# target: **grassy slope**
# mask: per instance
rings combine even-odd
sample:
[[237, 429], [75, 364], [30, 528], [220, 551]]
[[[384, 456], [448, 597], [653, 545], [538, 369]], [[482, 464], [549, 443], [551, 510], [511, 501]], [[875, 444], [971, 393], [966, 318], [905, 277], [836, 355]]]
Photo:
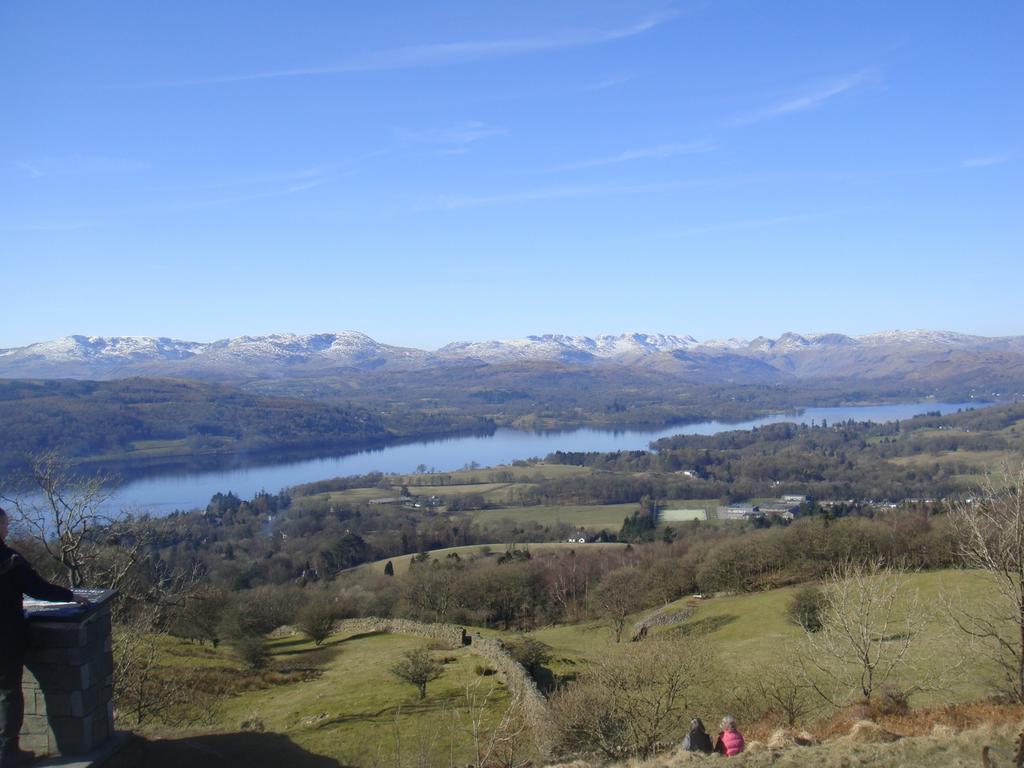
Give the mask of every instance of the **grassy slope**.
[[[464, 731], [453, 725], [454, 711], [462, 705], [466, 686], [478, 682], [488, 689], [496, 678], [479, 678], [473, 670], [484, 662], [466, 649], [436, 652], [437, 657], [452, 657], [442, 678], [429, 686], [427, 701], [418, 702], [414, 689], [397, 681], [388, 670], [405, 651], [424, 645], [424, 640], [396, 635], [352, 636], [338, 635], [318, 650], [301, 637], [280, 638], [271, 643], [276, 661], [317, 662], [325, 672], [317, 679], [245, 693], [226, 700], [211, 731], [223, 734], [238, 731], [242, 722], [255, 716], [264, 722], [268, 747], [292, 755], [294, 765], [315, 765], [315, 755], [326, 755], [345, 764], [365, 765], [383, 762], [394, 764], [395, 743], [401, 743], [406, 762], [419, 750], [428, 749], [440, 763], [447, 764], [449, 749], [464, 750], [469, 740]], [[736, 666], [740, 674], [789, 657], [791, 647], [802, 635], [786, 620], [785, 611], [793, 589], [783, 589], [765, 593], [715, 598], [699, 602], [695, 614], [681, 626], [706, 633], [721, 657]], [[598, 621], [578, 625], [543, 628], [532, 635], [555, 648], [551, 667], [559, 674], [572, 674], [611, 644], [610, 628]], [[958, 590], [971, 602], [987, 587], [982, 574], [947, 571], [916, 574], [910, 579], [925, 603], [937, 606], [940, 593]], [[874, 745], [865, 748], [832, 744], [781, 758], [777, 765], [877, 765], [883, 758]], [[917, 696], [915, 705], [976, 699], [990, 693], [986, 666], [971, 656], [962, 679], [954, 688]], [[940, 755], [969, 755], [968, 746], [906, 740], [888, 752], [901, 764], [933, 767], [943, 763]], [[962, 637], [944, 634], [937, 619], [928, 629], [929, 659], [934, 668], [947, 667], [965, 651]], [[228, 652], [171, 642], [164, 651], [175, 663], [232, 666]], [[223, 743], [226, 754], [243, 742], [257, 744], [260, 734], [235, 734]], [[493, 717], [505, 699], [504, 688], [497, 688], [489, 710]], [[747, 765], [768, 765], [767, 758], [751, 756]], [[794, 761], [797, 754], [813, 759], [811, 763]], [[165, 744], [169, 754], [182, 745]]]
[[[435, 659], [447, 659], [443, 676], [429, 684], [427, 699], [420, 701], [416, 689], [396, 679], [389, 670], [407, 651], [428, 645], [424, 639], [393, 635], [336, 635], [317, 648], [300, 636], [272, 640], [273, 662], [322, 667], [322, 675], [314, 680], [279, 685], [230, 697], [221, 704], [209, 729], [184, 734], [198, 745], [218, 733], [225, 755], [259, 748], [260, 737], [278, 734], [287, 738], [267, 739], [267, 748], [292, 761], [277, 764], [317, 765], [315, 755], [327, 756], [345, 765], [397, 764], [396, 751], [406, 763], [423, 754], [429, 756], [431, 764], [447, 764], [451, 751], [462, 764], [468, 760], [471, 740], [465, 728], [466, 688], [472, 685], [481, 697], [489, 693], [485, 717], [494, 719], [508, 701], [504, 686], [496, 676], [479, 677], [474, 668], [487, 662], [464, 649], [434, 651]], [[229, 652], [170, 641], [162, 651], [176, 662], [234, 667]], [[267, 732], [263, 734], [240, 734], [242, 722], [259, 719]], [[202, 762], [210, 750], [195, 746], [192, 766], [216, 765], [216, 761]], [[173, 754], [185, 745], [160, 742], [164, 747], [153, 754]], [[177, 737], [183, 734], [150, 731], [147, 737]], [[153, 761], [147, 757], [139, 761], [148, 765]]]
[[[692, 617], [680, 625], [681, 630], [657, 630], [655, 634], [666, 631], [704, 633], [715, 646], [720, 657], [727, 660], [739, 670], [752, 672], [792, 657], [791, 647], [802, 638], [802, 632], [787, 620], [786, 609], [796, 588], [785, 588], [768, 592], [700, 600]], [[934, 613], [921, 647], [927, 648], [927, 671], [932, 672], [948, 668], [965, 653], [965, 641], [962, 635], [949, 630], [942, 607], [942, 595], [948, 595], [965, 600], [967, 604], [977, 604], [979, 596], [988, 589], [987, 577], [976, 572], [941, 571], [913, 574], [908, 581], [909, 588], [918, 590], [921, 603]], [[561, 673], [569, 672], [611, 643], [611, 630], [606, 624], [595, 622], [581, 625], [550, 627], [532, 634], [555, 648], [555, 669]], [[968, 662], [949, 689], [921, 693], [913, 699], [916, 705], [940, 702], [971, 700], [991, 694], [995, 670], [978, 656], [968, 656]], [[682, 607], [687, 600], [672, 605]]]
[[[319, 680], [244, 695], [231, 701], [225, 712], [227, 722], [241, 721], [254, 712], [260, 713], [268, 730], [288, 733], [298, 745], [312, 752], [330, 755], [347, 764], [366, 765], [382, 751], [385, 756], [395, 753], [395, 730], [407, 743], [406, 749], [420, 749], [419, 739], [430, 737], [430, 752], [435, 760], [446, 754], [452, 740], [458, 753], [464, 754], [469, 742], [460, 728], [451, 729], [446, 710], [458, 709], [463, 704], [466, 686], [480, 680], [473, 668], [483, 661], [465, 649], [435, 653], [436, 657], [456, 659], [445, 666], [445, 675], [428, 685], [428, 699], [420, 701], [414, 688], [397, 680], [389, 671], [405, 652], [428, 644], [424, 639], [390, 635], [378, 635], [331, 638], [328, 647], [339, 652]], [[278, 641], [275, 653], [294, 655], [311, 651], [312, 645], [292, 638]], [[503, 687], [495, 691], [494, 706], [508, 699]], [[498, 683], [492, 676], [481, 683], [487, 688]]]

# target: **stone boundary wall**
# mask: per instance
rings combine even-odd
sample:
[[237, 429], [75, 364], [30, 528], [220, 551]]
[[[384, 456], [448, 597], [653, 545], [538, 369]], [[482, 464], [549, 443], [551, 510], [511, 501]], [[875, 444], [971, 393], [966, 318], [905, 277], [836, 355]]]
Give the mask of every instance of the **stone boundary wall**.
[[661, 608], [645, 616], [632, 627], [634, 634], [638, 633], [645, 629], [649, 629], [659, 627], [672, 626], [688, 619], [694, 614], [694, 608], [688, 605], [684, 607], [672, 610]]
[[449, 624], [426, 623], [402, 619], [370, 618], [345, 619], [337, 622], [334, 628], [336, 633], [384, 633], [410, 635], [444, 642], [456, 647], [466, 646], [472, 653], [485, 657], [504, 678], [509, 690], [522, 701], [526, 716], [536, 735], [544, 733], [548, 720], [546, 701], [526, 669], [511, 657], [504, 642], [496, 638], [484, 637], [477, 633], [467, 633], [463, 627]]

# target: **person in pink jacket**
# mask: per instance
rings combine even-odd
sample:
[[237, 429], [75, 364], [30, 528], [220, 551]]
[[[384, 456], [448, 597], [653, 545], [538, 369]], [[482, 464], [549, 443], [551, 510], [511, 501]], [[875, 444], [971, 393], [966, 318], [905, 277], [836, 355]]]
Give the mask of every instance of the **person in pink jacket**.
[[729, 757], [737, 755], [744, 751], [745, 745], [744, 739], [741, 733], [737, 730], [735, 718], [729, 714], [722, 718], [721, 726], [721, 730], [718, 736], [715, 747], [715, 752], [723, 755]]

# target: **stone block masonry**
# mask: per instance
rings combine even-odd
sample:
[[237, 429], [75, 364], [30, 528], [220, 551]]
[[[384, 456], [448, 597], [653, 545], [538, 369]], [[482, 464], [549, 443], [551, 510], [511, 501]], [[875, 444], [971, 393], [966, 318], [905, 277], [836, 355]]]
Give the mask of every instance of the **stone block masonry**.
[[95, 591], [87, 594], [94, 603], [88, 608], [27, 604], [31, 635], [31, 646], [27, 655], [23, 689], [25, 700], [25, 721], [20, 737], [22, 748], [33, 751], [38, 755], [83, 755], [100, 748], [113, 736], [113, 666], [110, 601], [114, 593], [107, 591]]

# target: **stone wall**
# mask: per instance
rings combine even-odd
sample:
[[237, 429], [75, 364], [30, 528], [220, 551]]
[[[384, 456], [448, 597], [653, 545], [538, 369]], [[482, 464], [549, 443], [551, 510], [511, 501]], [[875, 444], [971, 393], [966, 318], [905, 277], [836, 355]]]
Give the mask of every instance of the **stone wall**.
[[45, 616], [30, 616], [32, 646], [27, 655], [23, 689], [25, 697], [25, 720], [20, 739], [22, 747], [41, 755], [73, 755], [89, 753], [106, 743], [113, 735], [113, 705], [112, 701], [113, 669], [110, 604], [105, 603], [85, 612], [80, 620], [47, 620]]
[[443, 642], [460, 647], [463, 643], [463, 629], [457, 625], [426, 623], [402, 619], [391, 619], [372, 617], [365, 618], [347, 619], [337, 622], [335, 626], [335, 632], [351, 634], [374, 633], [382, 633], [401, 634], [426, 638]]
[[660, 608], [648, 614], [632, 626], [634, 637], [644, 630], [660, 627], [674, 626], [687, 620], [694, 614], [694, 607], [688, 604], [681, 608], [674, 606], [667, 608]]

